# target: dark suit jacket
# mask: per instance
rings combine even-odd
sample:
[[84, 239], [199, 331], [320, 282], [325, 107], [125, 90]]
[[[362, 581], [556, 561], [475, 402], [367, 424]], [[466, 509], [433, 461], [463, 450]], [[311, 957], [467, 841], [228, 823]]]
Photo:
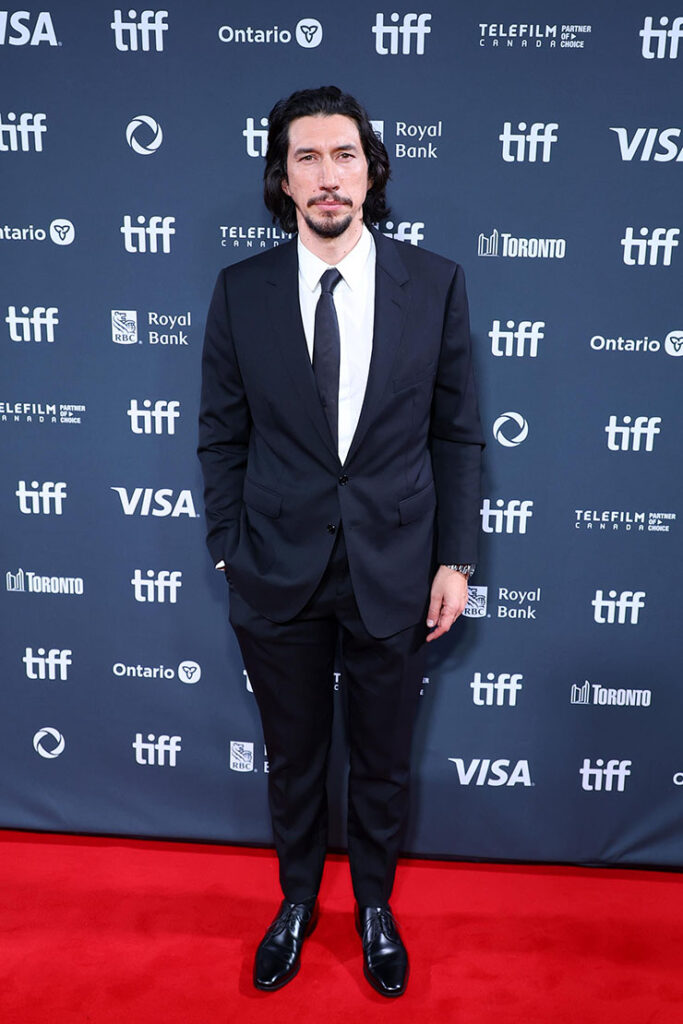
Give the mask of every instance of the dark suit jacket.
[[374, 334], [369, 378], [359, 423], [344, 466], [340, 463], [317, 392], [300, 315], [296, 241], [288, 242], [220, 272], [207, 319], [204, 349], [199, 454], [203, 466], [209, 550], [215, 561], [225, 559], [232, 584], [258, 612], [278, 622], [294, 617], [311, 596], [326, 567], [340, 522], [343, 528], [354, 592], [364, 625], [374, 636], [386, 636], [417, 623], [424, 614], [436, 563], [476, 562], [479, 529], [481, 433], [472, 373], [467, 303], [462, 269], [451, 261], [373, 231], [377, 253]]

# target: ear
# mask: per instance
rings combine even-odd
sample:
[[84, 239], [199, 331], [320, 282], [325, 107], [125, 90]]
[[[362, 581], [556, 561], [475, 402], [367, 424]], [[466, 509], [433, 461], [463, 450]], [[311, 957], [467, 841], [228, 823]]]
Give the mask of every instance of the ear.
[[281, 182], [281, 186], [282, 190], [287, 196], [291, 196], [287, 179], [283, 178]]

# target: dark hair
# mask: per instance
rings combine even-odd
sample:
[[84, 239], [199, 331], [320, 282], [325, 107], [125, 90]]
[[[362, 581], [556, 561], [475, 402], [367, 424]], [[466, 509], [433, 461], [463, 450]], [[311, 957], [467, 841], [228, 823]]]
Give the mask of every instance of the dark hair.
[[355, 99], [333, 85], [316, 89], [300, 90], [275, 104], [269, 115], [268, 147], [264, 175], [264, 201], [275, 222], [279, 222], [284, 232], [293, 233], [297, 230], [296, 212], [293, 200], [282, 191], [282, 182], [287, 176], [287, 158], [289, 139], [289, 126], [292, 121], [303, 116], [340, 114], [353, 119], [357, 125], [361, 142], [368, 164], [368, 175], [372, 183], [363, 205], [363, 216], [366, 224], [376, 223], [388, 217], [390, 211], [386, 204], [385, 188], [390, 176], [390, 163], [386, 148], [372, 127], [365, 111]]

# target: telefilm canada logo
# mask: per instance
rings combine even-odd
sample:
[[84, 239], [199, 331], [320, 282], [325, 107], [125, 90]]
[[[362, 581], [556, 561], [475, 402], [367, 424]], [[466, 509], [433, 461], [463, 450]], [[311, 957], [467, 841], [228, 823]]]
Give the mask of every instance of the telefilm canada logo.
[[67, 246], [73, 243], [75, 239], [75, 227], [72, 221], [65, 218], [54, 218], [47, 227], [37, 226], [32, 223], [28, 225], [20, 226], [0, 224], [0, 240], [23, 242], [43, 242], [49, 239], [54, 244], [58, 246]]
[[190, 330], [192, 326], [192, 315], [190, 310], [179, 313], [171, 313], [152, 310], [146, 312], [139, 319], [145, 323], [145, 329], [139, 329], [138, 311], [130, 309], [111, 309], [111, 337], [114, 344], [127, 345], [146, 344], [164, 349], [169, 348], [187, 347], [190, 342]]
[[222, 248], [229, 248], [264, 249], [274, 247], [284, 242], [291, 240], [294, 236], [273, 225], [249, 225], [243, 224], [219, 225], [219, 243]]
[[276, 25], [256, 27], [252, 25], [238, 26], [223, 24], [218, 29], [218, 39], [225, 44], [288, 45], [294, 40], [300, 47], [307, 49], [317, 48], [321, 44], [324, 34], [322, 24], [317, 18], [301, 18], [295, 25], [288, 28]]
[[489, 49], [510, 48], [526, 49], [577, 50], [584, 48], [592, 31], [592, 26], [584, 24], [504, 23], [485, 23], [478, 23], [480, 47]]
[[677, 520], [677, 513], [620, 509], [574, 509], [574, 529], [584, 532], [618, 532], [626, 534], [636, 534], [644, 532], [671, 533]]
[[0, 422], [26, 423], [60, 425], [79, 425], [83, 422], [86, 406], [82, 404], [70, 403], [54, 403], [11, 401], [9, 402], [0, 402]]

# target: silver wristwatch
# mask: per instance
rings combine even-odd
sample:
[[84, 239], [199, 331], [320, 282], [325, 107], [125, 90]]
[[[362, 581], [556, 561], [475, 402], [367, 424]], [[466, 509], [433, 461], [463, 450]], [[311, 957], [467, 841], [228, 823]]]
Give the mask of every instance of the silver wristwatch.
[[462, 563], [462, 564], [447, 565], [444, 567], [458, 572], [465, 576], [468, 580], [472, 576], [475, 570], [476, 566], [475, 564]]

